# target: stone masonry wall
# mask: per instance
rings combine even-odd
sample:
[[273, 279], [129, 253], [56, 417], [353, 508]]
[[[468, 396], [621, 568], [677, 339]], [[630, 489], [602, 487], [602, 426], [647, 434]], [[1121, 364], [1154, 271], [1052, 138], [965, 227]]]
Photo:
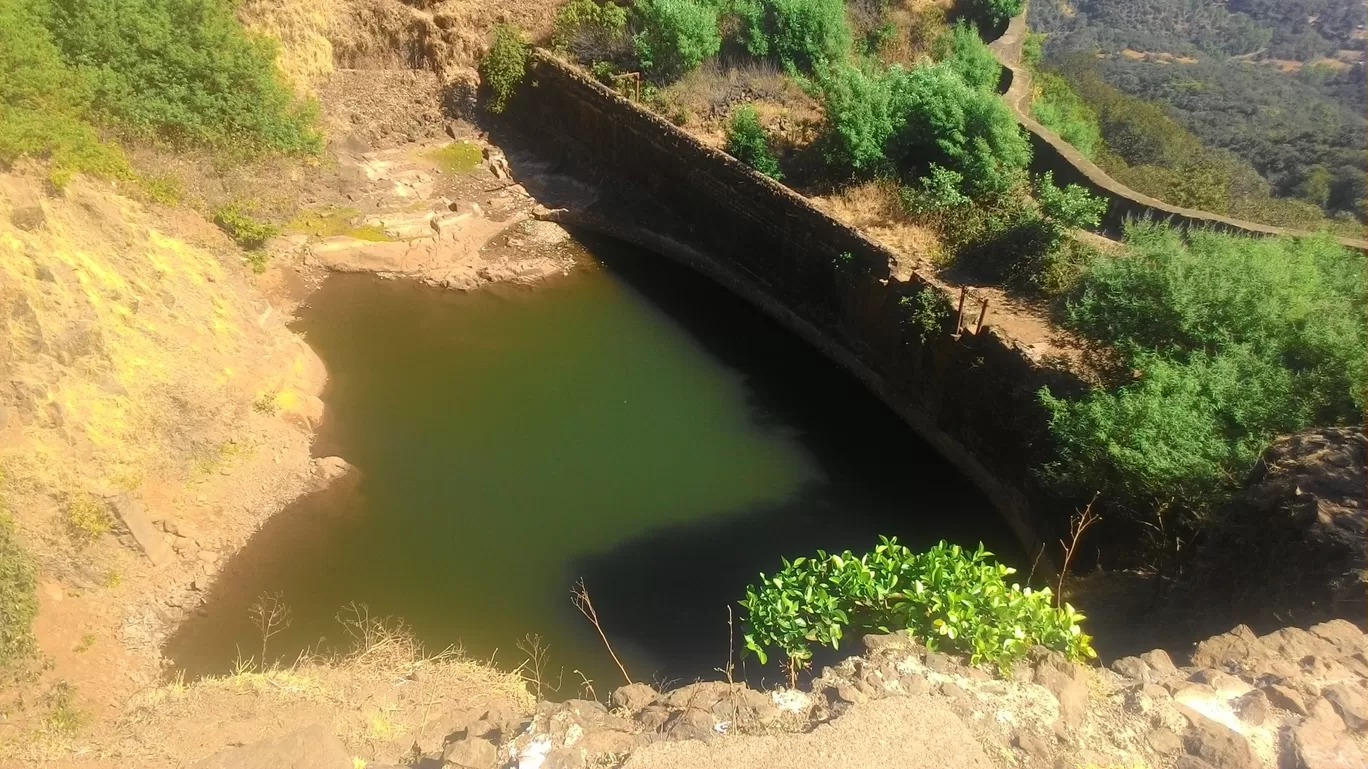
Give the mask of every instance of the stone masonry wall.
[[1030, 553], [1062, 523], [1041, 515], [1043, 496], [1034, 484], [1031, 468], [1047, 456], [1045, 414], [1035, 394], [1046, 383], [1056, 388], [1078, 387], [1077, 380], [1036, 364], [1021, 347], [989, 326], [974, 334], [976, 306], [965, 306], [963, 334], [953, 334], [954, 318], [928, 335], [913, 318], [911, 298], [923, 290], [947, 291], [919, 275], [904, 281], [888, 274], [892, 253], [817, 209], [804, 198], [616, 94], [545, 52], [536, 52], [516, 110], [523, 123], [571, 146], [573, 154], [613, 178], [609, 186], [625, 183], [669, 212], [677, 230], [667, 236], [618, 217], [570, 217], [561, 221], [593, 226], [688, 263], [757, 305], [857, 376], [990, 495]]

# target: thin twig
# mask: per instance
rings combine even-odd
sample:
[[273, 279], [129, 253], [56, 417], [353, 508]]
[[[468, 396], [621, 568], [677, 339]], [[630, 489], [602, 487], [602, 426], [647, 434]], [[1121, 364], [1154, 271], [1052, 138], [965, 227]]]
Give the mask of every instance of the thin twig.
[[1065, 548], [1065, 555], [1059, 577], [1056, 599], [1057, 606], [1062, 606], [1064, 601], [1064, 583], [1068, 573], [1070, 562], [1075, 552], [1083, 533], [1092, 525], [1101, 520], [1101, 516], [1092, 512], [1093, 505], [1101, 492], [1096, 492], [1093, 498], [1083, 510], [1071, 519], [1071, 540], [1067, 543], [1060, 539], [1060, 544]]
[[572, 592], [572, 600], [577, 608], [595, 627], [601, 639], [628, 685], [634, 683], [613, 649], [602, 627], [582, 578], [576, 584]]

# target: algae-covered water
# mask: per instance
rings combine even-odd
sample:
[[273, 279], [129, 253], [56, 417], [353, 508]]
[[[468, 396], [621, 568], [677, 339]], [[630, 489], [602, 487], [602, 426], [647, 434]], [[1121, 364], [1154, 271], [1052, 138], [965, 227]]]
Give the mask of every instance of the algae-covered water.
[[1010, 532], [980, 493], [865, 390], [809, 347], [712, 283], [646, 252], [599, 240], [588, 245], [597, 266], [534, 289], [494, 288], [463, 294], [359, 275], [334, 275], [313, 295], [296, 325], [328, 366], [327, 415], [314, 453], [341, 456], [359, 468], [359, 481], [302, 500], [275, 518], [224, 568], [201, 614], [187, 621], [166, 645], [170, 656], [191, 675], [229, 670], [236, 656], [260, 656], [261, 640], [247, 609], [261, 595], [278, 594], [291, 611], [291, 625], [270, 640], [268, 656], [292, 659], [303, 648], [325, 648], [347, 641], [335, 616], [344, 604], [366, 604], [372, 616], [400, 616], [431, 649], [459, 643], [469, 654], [511, 667], [525, 658], [517, 644], [529, 634], [538, 634], [569, 683], [579, 669], [603, 691], [620, 682], [598, 636], [570, 602], [572, 586], [583, 579], [611, 642], [638, 680], [703, 677], [727, 663], [728, 611], [760, 570], [774, 570], [781, 556], [870, 546], [882, 532], [918, 546], [946, 538], [969, 545], [982, 540], [1009, 561], [1020, 560]]

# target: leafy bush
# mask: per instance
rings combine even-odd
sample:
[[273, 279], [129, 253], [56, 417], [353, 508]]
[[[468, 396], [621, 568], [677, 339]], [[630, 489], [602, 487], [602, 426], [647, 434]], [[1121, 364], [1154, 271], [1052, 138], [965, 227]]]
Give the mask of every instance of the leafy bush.
[[0, 506], [0, 670], [11, 668], [32, 654], [36, 648], [31, 630], [33, 621], [37, 613], [36, 574], [33, 563], [18, 541], [13, 522], [7, 510]]
[[952, 66], [943, 63], [914, 67], [905, 82], [905, 91], [896, 97], [905, 120], [893, 139], [891, 157], [940, 164], [964, 175], [966, 192], [973, 196], [1002, 192], [1018, 181], [1030, 159], [1030, 146], [1004, 102], [994, 92], [970, 87]]
[[759, 586], [748, 586], [742, 604], [745, 647], [766, 664], [769, 649], [777, 649], [788, 657], [791, 681], [799, 665], [812, 656], [811, 644], [838, 646], [850, 629], [862, 632], [908, 629], [922, 638], [928, 647], [970, 653], [972, 663], [990, 662], [1005, 668], [1038, 643], [1079, 660], [1096, 656], [1079, 624], [1085, 617], [1066, 604], [1063, 609], [1054, 608], [1049, 588], [1037, 591], [1004, 581], [1016, 570], [993, 561], [981, 545], [973, 552], [942, 542], [923, 554], [915, 554], [892, 538], [881, 538], [880, 544], [862, 557], [847, 551], [837, 556], [818, 551], [816, 557], [784, 560], [782, 569], [772, 577], [761, 573]]
[[44, 0], [44, 22], [66, 62], [91, 83], [92, 109], [103, 119], [135, 135], [249, 153], [261, 151], [316, 152], [322, 141], [313, 127], [314, 105], [298, 102], [275, 70], [275, 45], [265, 38], [247, 33], [235, 16], [233, 4], [227, 0]]
[[705, 59], [716, 54], [721, 45], [717, 11], [713, 6], [692, 0], [643, 0], [634, 5], [635, 15], [643, 30], [634, 37], [636, 52], [643, 68], [665, 76], [679, 75], [695, 68]]
[[279, 234], [279, 228], [272, 224], [258, 219], [251, 215], [242, 203], [232, 202], [213, 211], [213, 222], [242, 248], [250, 250], [260, 249], [272, 237]]
[[917, 328], [923, 342], [934, 334], [939, 333], [949, 319], [954, 309], [951, 299], [942, 292], [933, 288], [925, 288], [913, 297], [904, 297], [900, 299], [900, 304], [910, 309], [909, 322]]
[[934, 165], [929, 168], [928, 173], [919, 178], [915, 187], [903, 187], [900, 191], [901, 202], [909, 211], [922, 214], [935, 213], [942, 213], [968, 205], [973, 201], [961, 192], [963, 185], [963, 176], [957, 172]]
[[1047, 171], [1036, 180], [1036, 197], [1043, 215], [1055, 230], [1055, 240], [1060, 239], [1067, 230], [1098, 227], [1108, 207], [1106, 199], [1093, 195], [1083, 187], [1072, 183], [1062, 188], [1054, 184], [1052, 172]]
[[741, 41], [752, 55], [773, 57], [787, 68], [808, 71], [825, 64], [844, 60], [852, 47], [853, 35], [847, 17], [843, 0], [742, 0], [733, 3], [730, 10], [739, 20]]
[[1072, 89], [1064, 79], [1050, 72], [1037, 71], [1033, 74], [1034, 92], [1030, 106], [1031, 115], [1043, 125], [1052, 130], [1086, 157], [1093, 158], [1102, 143], [1101, 130], [1096, 113]]
[[493, 94], [486, 108], [497, 115], [505, 110], [514, 92], [524, 79], [529, 58], [529, 48], [516, 25], [501, 23], [495, 25], [493, 40], [490, 49], [480, 63], [480, 73], [483, 81]]
[[834, 160], [858, 171], [890, 166], [898, 170], [912, 163], [935, 164], [962, 174], [965, 191], [973, 197], [1005, 191], [1019, 181], [1030, 158], [1030, 147], [1005, 104], [994, 92], [969, 86], [953, 62], [943, 61], [906, 70], [896, 65], [882, 71], [850, 65], [837, 66], [819, 80], [826, 114], [831, 127]]
[[1010, 19], [1020, 13], [1024, 4], [1024, 0], [960, 0], [958, 5], [961, 15], [977, 24], [981, 29], [994, 30], [1004, 27]]
[[1327, 237], [1254, 239], [1196, 231], [1187, 239], [1163, 226], [1137, 223], [1127, 228], [1125, 255], [1101, 255], [1087, 268], [1065, 310], [1066, 324], [1078, 333], [1111, 346], [1121, 357], [1121, 369], [1137, 373], [1115, 390], [1095, 389], [1077, 401], [1065, 401], [1042, 391], [1059, 456], [1043, 470], [1046, 479], [1064, 489], [1089, 493], [1100, 490], [1118, 507], [1140, 518], [1171, 510], [1181, 525], [1200, 525], [1212, 508], [1243, 478], [1262, 449], [1274, 436], [1315, 425], [1361, 424], [1366, 371], [1364, 256], [1340, 247]]
[[581, 60], [594, 60], [612, 58], [623, 52], [627, 38], [626, 32], [628, 12], [626, 8], [610, 1], [600, 4], [594, 0], [573, 0], [557, 9], [552, 36], [552, 46], [558, 50], [569, 52]]
[[0, 166], [7, 166], [23, 156], [49, 160], [49, 176], [56, 186], [63, 186], [73, 173], [86, 172], [113, 177], [128, 177], [131, 173], [126, 158], [116, 146], [103, 142], [94, 128], [87, 121], [91, 89], [87, 78], [66, 66], [42, 23], [42, 17], [35, 3], [12, 0], [0, 4]]
[[748, 104], [737, 108], [733, 113], [726, 129], [726, 151], [734, 157], [770, 177], [780, 181], [783, 177], [776, 158], [770, 148], [768, 136], [759, 121], [755, 108]]
[[861, 66], [842, 64], [819, 76], [820, 94], [829, 128], [832, 147], [829, 160], [858, 172], [876, 169], [889, 163], [886, 146], [894, 135], [900, 115], [895, 104], [895, 83], [906, 76], [906, 71], [896, 65], [883, 72], [869, 65]]
[[942, 38], [946, 49], [941, 58], [945, 59], [951, 68], [969, 85], [974, 88], [996, 91], [1002, 76], [1002, 67], [979, 35], [974, 27], [964, 22], [960, 22], [953, 27], [950, 33]]

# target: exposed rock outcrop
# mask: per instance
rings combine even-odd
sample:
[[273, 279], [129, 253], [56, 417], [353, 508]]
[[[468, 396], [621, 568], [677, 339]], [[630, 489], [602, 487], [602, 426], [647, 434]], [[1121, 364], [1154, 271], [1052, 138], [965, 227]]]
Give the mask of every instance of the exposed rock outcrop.
[[1318, 428], [1280, 438], [1267, 449], [1242, 490], [1223, 512], [1220, 523], [1203, 550], [1191, 584], [1202, 603], [1228, 603], [1238, 611], [1248, 607], [1264, 615], [1289, 616], [1302, 623], [1342, 616], [1363, 623], [1365, 607], [1364, 571], [1368, 566], [1368, 503], [1365, 499], [1365, 456], [1368, 442], [1360, 429]]

